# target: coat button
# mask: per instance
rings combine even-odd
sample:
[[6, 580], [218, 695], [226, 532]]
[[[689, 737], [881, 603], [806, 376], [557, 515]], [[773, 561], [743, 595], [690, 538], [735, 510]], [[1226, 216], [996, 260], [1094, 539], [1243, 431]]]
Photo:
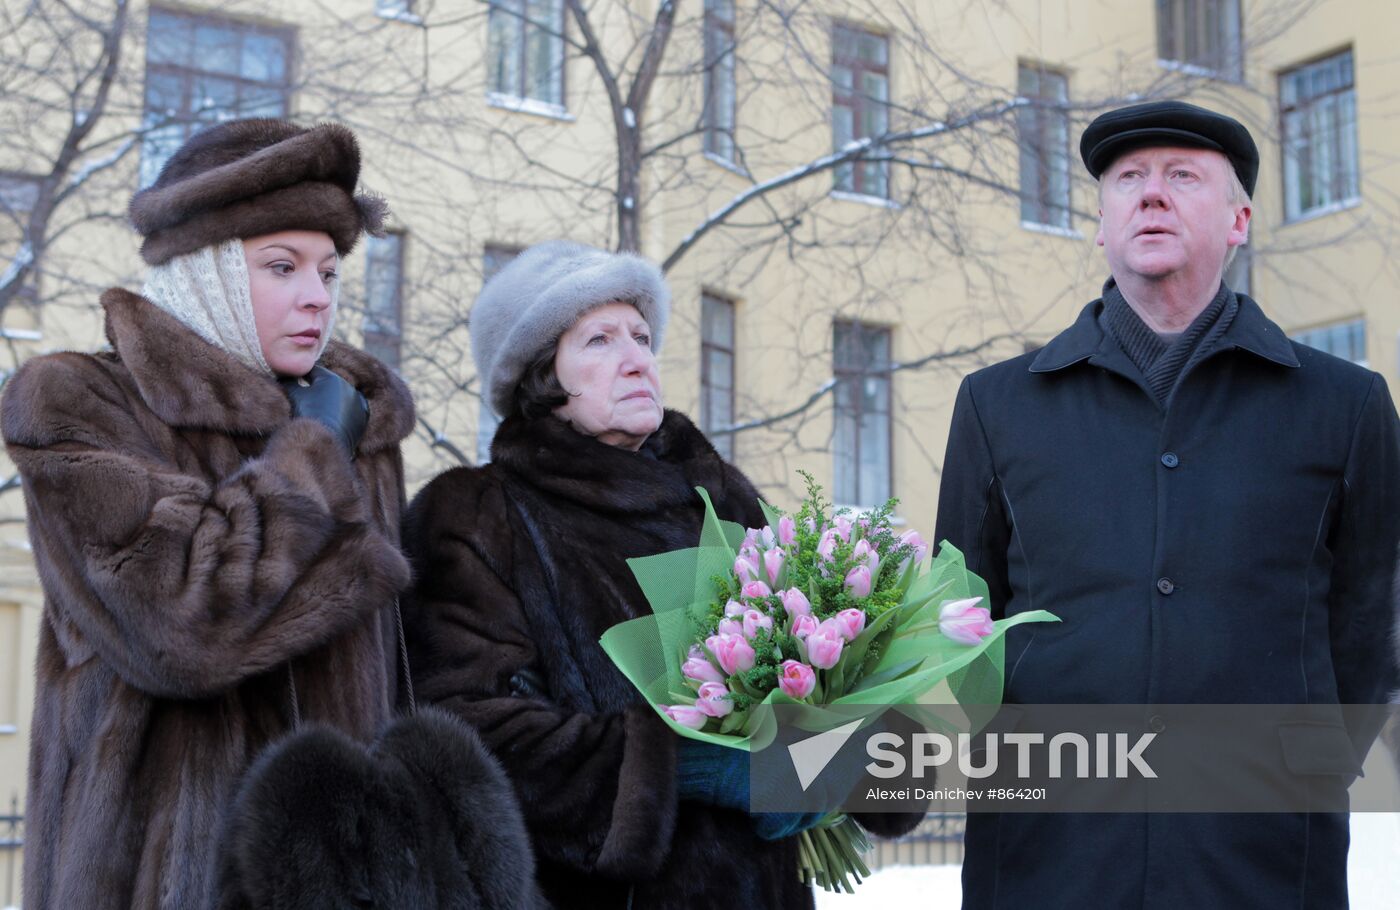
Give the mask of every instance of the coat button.
[[1168, 468], [1176, 468], [1180, 462], [1179, 458], [1176, 453], [1170, 451], [1163, 454], [1160, 459], [1162, 464]]
[[1169, 578], [1163, 577], [1158, 580], [1156, 584], [1157, 588], [1162, 595], [1171, 595], [1175, 589], [1175, 585]]
[[1154, 733], [1161, 733], [1167, 728], [1164, 719], [1159, 715], [1154, 715], [1149, 718], [1148, 725], [1150, 730]]

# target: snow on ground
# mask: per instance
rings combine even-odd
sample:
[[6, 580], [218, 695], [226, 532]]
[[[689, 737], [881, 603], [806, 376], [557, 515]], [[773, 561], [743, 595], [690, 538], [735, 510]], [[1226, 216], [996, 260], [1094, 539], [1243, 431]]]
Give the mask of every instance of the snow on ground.
[[[960, 867], [952, 865], [932, 866], [895, 866], [880, 870], [858, 888], [855, 895], [833, 894], [817, 890], [816, 910], [867, 910], [914, 907], [924, 910], [960, 910]], [[1352, 910], [1394, 910], [1400, 890], [1400, 814], [1382, 813], [1354, 813], [1351, 822], [1352, 837], [1348, 873]]]

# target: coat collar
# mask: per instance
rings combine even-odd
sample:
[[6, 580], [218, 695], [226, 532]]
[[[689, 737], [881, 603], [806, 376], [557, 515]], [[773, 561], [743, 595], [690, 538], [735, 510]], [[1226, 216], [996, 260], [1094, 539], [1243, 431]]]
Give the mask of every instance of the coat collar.
[[[115, 287], [102, 294], [106, 336], [124, 366], [130, 372], [145, 403], [164, 422], [175, 427], [209, 429], [238, 434], [268, 435], [290, 420], [290, 407], [285, 394], [274, 379], [245, 365], [228, 352], [208, 342], [175, 318], [143, 297]], [[396, 445], [413, 430], [414, 412], [411, 396], [403, 382], [378, 360], [336, 340], [329, 342], [320, 362], [356, 386], [369, 403], [370, 418], [358, 451], [366, 454]]]
[[572, 500], [584, 506], [605, 511], [650, 513], [669, 507], [701, 504], [694, 488], [703, 485], [714, 496], [722, 496], [725, 482], [724, 462], [694, 424], [680, 412], [666, 410], [661, 425], [637, 453], [612, 446], [577, 432], [568, 423], [551, 416], [530, 421], [518, 416], [507, 418], [500, 426], [491, 446], [493, 462], [547, 495]]
[[[1086, 360], [1096, 365], [1126, 371], [1122, 366], [1131, 363], [1114, 340], [1103, 331], [1099, 318], [1104, 303], [1101, 298], [1087, 305], [1073, 324], [1050, 341], [1033, 360], [1029, 368], [1030, 372], [1045, 373], [1057, 371]], [[1238, 294], [1239, 310], [1216, 350], [1240, 349], [1283, 366], [1296, 367], [1300, 365], [1291, 343], [1281, 329], [1266, 317], [1257, 303], [1244, 294]]]

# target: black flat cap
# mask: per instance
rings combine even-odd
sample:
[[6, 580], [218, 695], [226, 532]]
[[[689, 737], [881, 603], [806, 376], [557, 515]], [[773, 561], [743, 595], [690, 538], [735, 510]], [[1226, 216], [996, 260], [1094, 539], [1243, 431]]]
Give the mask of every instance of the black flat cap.
[[1259, 168], [1259, 152], [1248, 130], [1238, 121], [1228, 116], [1182, 101], [1157, 101], [1108, 111], [1095, 119], [1084, 131], [1080, 145], [1081, 156], [1088, 171], [1096, 179], [1121, 155], [1131, 150], [1152, 146], [1179, 146], [1205, 148], [1221, 152], [1228, 158], [1247, 193], [1253, 196]]

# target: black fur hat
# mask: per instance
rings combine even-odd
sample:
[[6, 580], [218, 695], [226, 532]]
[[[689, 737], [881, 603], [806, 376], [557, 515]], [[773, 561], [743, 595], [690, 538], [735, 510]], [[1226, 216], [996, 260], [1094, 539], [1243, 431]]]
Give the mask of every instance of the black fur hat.
[[229, 239], [250, 237], [285, 230], [314, 230], [329, 233], [342, 257], [353, 249], [362, 231], [377, 234], [387, 213], [382, 198], [354, 193], [360, 169], [359, 149], [351, 130], [337, 124], [322, 124], [308, 128], [280, 119], [243, 119], [223, 123], [191, 136], [164, 165], [155, 184], [133, 196], [129, 211], [133, 225], [144, 238], [140, 254], [149, 265], [159, 265], [170, 259]]

